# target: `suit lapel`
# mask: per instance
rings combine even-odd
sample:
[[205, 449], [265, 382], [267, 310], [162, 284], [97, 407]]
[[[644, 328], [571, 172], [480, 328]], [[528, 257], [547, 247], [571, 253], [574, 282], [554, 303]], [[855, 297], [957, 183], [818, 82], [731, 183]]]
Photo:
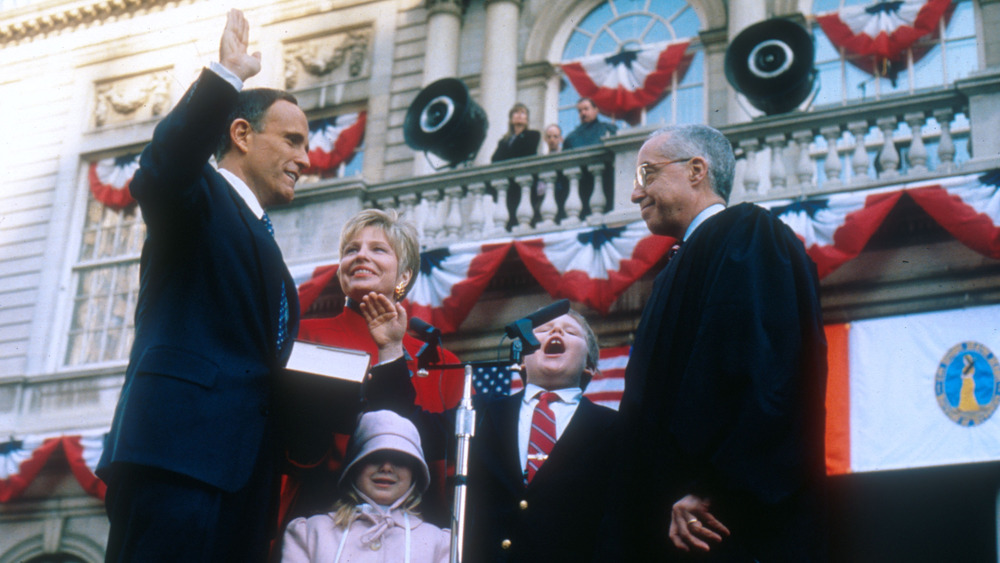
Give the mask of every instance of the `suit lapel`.
[[491, 432], [495, 435], [491, 439], [484, 441], [483, 445], [490, 451], [484, 453], [492, 458], [491, 462], [486, 464], [507, 487], [514, 491], [524, 490], [523, 469], [520, 465], [520, 456], [518, 440], [518, 428], [520, 408], [523, 397], [523, 391], [512, 396], [498, 400], [490, 408], [484, 409], [485, 413], [484, 427], [488, 424]]

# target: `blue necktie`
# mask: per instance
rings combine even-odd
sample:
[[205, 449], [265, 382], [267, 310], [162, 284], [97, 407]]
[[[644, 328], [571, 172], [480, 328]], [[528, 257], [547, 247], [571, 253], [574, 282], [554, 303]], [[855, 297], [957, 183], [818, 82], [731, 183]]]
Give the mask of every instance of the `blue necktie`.
[[[289, 309], [284, 280], [282, 280], [281, 287], [281, 298], [279, 308], [279, 312], [277, 342], [276, 342], [279, 354], [283, 346], [287, 337], [287, 326], [289, 318]], [[262, 216], [262, 220], [271, 236], [274, 237], [274, 230], [273, 225], [265, 211]]]

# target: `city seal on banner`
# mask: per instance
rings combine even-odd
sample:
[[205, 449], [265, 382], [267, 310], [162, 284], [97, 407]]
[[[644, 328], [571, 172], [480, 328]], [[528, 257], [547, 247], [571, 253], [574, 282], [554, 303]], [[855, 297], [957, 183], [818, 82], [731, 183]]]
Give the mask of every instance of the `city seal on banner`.
[[944, 356], [939, 364], [935, 379], [935, 392], [939, 406], [951, 420], [963, 427], [977, 426], [989, 419], [1000, 403], [1000, 363], [994, 353], [983, 344], [973, 341], [966, 341], [953, 346]]

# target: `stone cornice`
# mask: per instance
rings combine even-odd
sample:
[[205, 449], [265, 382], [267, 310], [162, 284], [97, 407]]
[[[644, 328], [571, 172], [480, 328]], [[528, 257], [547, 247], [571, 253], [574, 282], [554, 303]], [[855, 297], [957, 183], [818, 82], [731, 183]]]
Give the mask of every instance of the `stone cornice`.
[[0, 45], [17, 41], [30, 40], [39, 36], [86, 24], [104, 21], [108, 19], [145, 10], [155, 6], [167, 4], [172, 0], [73, 0], [60, 2], [50, 2], [29, 5], [23, 8], [0, 13]]

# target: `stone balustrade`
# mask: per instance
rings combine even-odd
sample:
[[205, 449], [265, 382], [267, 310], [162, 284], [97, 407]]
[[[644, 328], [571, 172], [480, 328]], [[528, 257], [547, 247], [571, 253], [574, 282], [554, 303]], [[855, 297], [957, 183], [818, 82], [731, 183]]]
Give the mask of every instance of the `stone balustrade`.
[[768, 117], [723, 129], [733, 143], [739, 159], [734, 187], [733, 200], [754, 201], [792, 197], [804, 197], [863, 188], [880, 184], [913, 181], [958, 171], [960, 161], [969, 161], [970, 125], [968, 99], [956, 89], [951, 89], [825, 110]]
[[610, 208], [608, 193], [612, 187], [609, 174], [614, 155], [603, 146], [552, 155], [511, 160], [486, 166], [460, 168], [426, 176], [388, 182], [370, 187], [364, 197], [365, 207], [396, 208], [414, 219], [423, 244], [430, 246], [465, 240], [484, 239], [510, 235], [520, 235], [588, 224], [601, 224]]

